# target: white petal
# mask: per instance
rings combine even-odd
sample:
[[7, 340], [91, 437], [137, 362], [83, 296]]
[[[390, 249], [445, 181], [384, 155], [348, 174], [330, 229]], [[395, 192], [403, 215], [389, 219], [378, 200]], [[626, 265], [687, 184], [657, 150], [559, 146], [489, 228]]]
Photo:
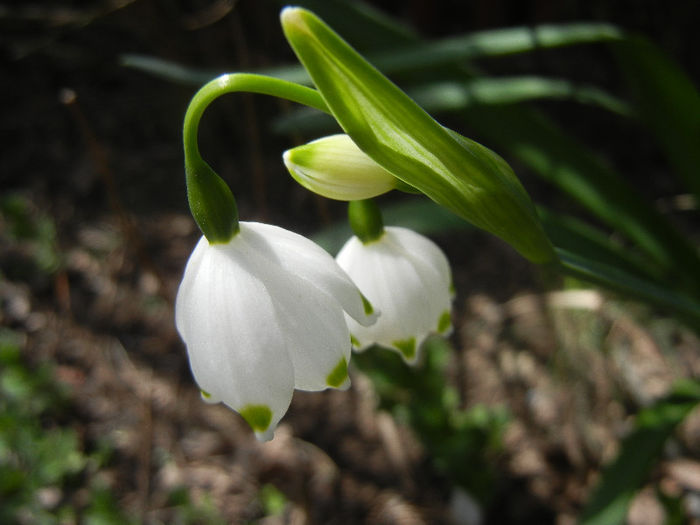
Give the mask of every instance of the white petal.
[[396, 254], [410, 260], [422, 284], [426, 303], [423, 307], [427, 320], [431, 320], [429, 324], [430, 330], [435, 331], [440, 317], [451, 310], [452, 295], [452, 281], [450, 268], [446, 257], [439, 247], [427, 238], [410, 230], [403, 228], [389, 227], [385, 235], [386, 243], [391, 245]]
[[260, 275], [264, 276], [265, 287], [274, 301], [275, 317], [280, 329], [284, 336], [289, 357], [293, 363], [295, 388], [303, 390], [322, 390], [330, 387], [342, 387], [349, 386], [347, 379], [347, 365], [351, 352], [350, 337], [342, 307], [338, 301], [323, 291], [309, 285], [308, 281], [296, 275], [299, 268], [285, 268], [276, 261], [269, 259], [268, 254], [251, 249], [250, 257]]
[[[450, 310], [451, 301], [446, 272], [449, 276], [449, 265], [446, 271], [440, 258], [445, 256], [431, 243], [427, 247], [438, 252], [427, 257], [408, 252], [401, 243], [401, 233], [397, 236], [394, 228], [387, 228], [383, 237], [377, 241], [364, 245], [355, 237], [347, 242], [337, 257], [339, 263], [355, 281], [363, 293], [381, 310], [382, 314], [374, 326], [364, 328], [348, 320], [351, 332], [361, 349], [373, 343], [395, 348], [400, 351], [407, 361], [412, 362], [417, 358], [417, 352], [425, 338], [436, 330], [443, 315]], [[410, 248], [426, 251], [426, 244], [411, 239]], [[427, 263], [432, 259], [437, 260], [436, 267]]]
[[359, 290], [349, 277], [338, 265], [332, 256], [311, 240], [282, 228], [261, 223], [241, 222], [241, 234], [262, 253], [267, 253], [276, 259], [282, 267], [292, 271], [310, 284], [337, 300], [348, 314], [363, 325], [372, 324], [376, 318], [375, 312], [366, 312]]
[[437, 270], [448, 287], [452, 286], [452, 275], [448, 259], [440, 248], [430, 239], [410, 229], [398, 227], [389, 226], [385, 228], [388, 240], [397, 245], [413, 260], [421, 260], [425, 265]]
[[277, 321], [273, 303], [264, 285], [255, 275], [255, 268], [247, 258], [245, 242], [238, 235], [227, 244], [209, 245], [206, 240], [200, 241], [188, 263], [176, 301], [176, 325], [187, 347], [192, 371], [199, 386], [214, 400], [220, 400], [240, 413], [259, 418], [263, 406], [271, 412], [268, 425], [252, 425], [259, 439], [269, 439], [277, 423], [287, 410], [294, 387], [293, 367], [287, 350], [285, 338]]

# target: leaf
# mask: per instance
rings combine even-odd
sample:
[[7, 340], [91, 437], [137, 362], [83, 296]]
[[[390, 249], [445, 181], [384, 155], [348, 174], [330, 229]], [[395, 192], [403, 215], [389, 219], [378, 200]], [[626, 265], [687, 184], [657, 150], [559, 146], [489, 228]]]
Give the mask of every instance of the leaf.
[[585, 254], [588, 258], [607, 265], [615, 267], [641, 278], [652, 281], [658, 285], [663, 285], [663, 270], [653, 264], [638, 251], [615, 241], [611, 235], [574, 217], [554, 212], [539, 205], [537, 210], [546, 231], [555, 246], [574, 253]]
[[700, 202], [700, 94], [689, 78], [676, 64], [651, 42], [641, 37], [632, 37], [616, 43], [612, 46], [621, 69], [625, 75], [641, 116], [660, 144], [680, 177]]
[[[578, 86], [564, 79], [551, 79], [533, 76], [521, 77], [478, 77], [464, 82], [452, 81], [433, 82], [426, 84], [407, 88], [406, 93], [428, 112], [433, 113], [462, 111], [473, 105], [499, 105], [521, 103], [539, 99], [563, 99], [598, 107], [627, 118], [635, 116], [631, 107], [625, 102], [603, 91], [591, 86]], [[329, 129], [336, 123], [324, 114], [303, 107], [275, 119], [273, 128], [275, 132], [282, 134], [294, 132], [318, 132]]]
[[285, 34], [300, 60], [311, 76], [329, 108], [344, 130], [363, 151], [396, 177], [475, 225], [500, 237], [533, 262], [544, 263], [555, 258], [551, 245], [543, 231], [528, 195], [505, 161], [483, 146], [443, 128], [404, 93], [368, 63], [314, 14], [299, 8], [286, 8], [281, 15]]
[[503, 148], [544, 179], [558, 187], [613, 228], [622, 233], [644, 250], [653, 261], [664, 269], [664, 280], [673, 287], [700, 290], [700, 260], [694, 247], [625, 180], [591, 151], [574, 139], [543, 115], [526, 107], [506, 106], [472, 106], [463, 114], [474, 129], [486, 136], [490, 142]]
[[593, 260], [581, 254], [575, 254], [557, 247], [557, 251], [561, 264], [562, 270], [568, 275], [585, 280], [645, 301], [674, 313], [696, 329], [700, 329], [700, 303], [694, 299], [682, 293], [673, 291], [666, 287], [630, 274], [619, 268]]
[[633, 111], [626, 103], [599, 89], [591, 86], [579, 86], [565, 79], [556, 79], [533, 76], [523, 76], [519, 77], [478, 77], [465, 82], [435, 82], [406, 90], [420, 105], [430, 112], [459, 111], [475, 104], [488, 105], [498, 105], [518, 103], [541, 99], [567, 99], [583, 104], [597, 106], [622, 116], [629, 117], [633, 115]]
[[625, 522], [628, 507], [634, 495], [644, 481], [654, 463], [658, 458], [667, 439], [678, 425], [700, 401], [700, 382], [687, 380], [678, 383], [669, 397], [642, 411], [637, 415], [635, 429], [622, 442], [619, 455], [604, 471], [600, 480], [583, 512], [580, 524], [585, 525], [616, 525]]

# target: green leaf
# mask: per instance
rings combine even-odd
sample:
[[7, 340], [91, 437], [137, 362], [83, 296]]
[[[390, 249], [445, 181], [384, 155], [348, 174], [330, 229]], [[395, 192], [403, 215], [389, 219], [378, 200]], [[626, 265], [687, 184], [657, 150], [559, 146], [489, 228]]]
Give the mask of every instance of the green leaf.
[[635, 37], [616, 42], [613, 46], [620, 67], [627, 77], [629, 87], [634, 97], [640, 114], [662, 147], [679, 176], [700, 202], [700, 94], [686, 74], [651, 42], [641, 37]]
[[645, 301], [650, 304], [660, 307], [679, 316], [696, 329], [700, 328], [700, 303], [684, 294], [670, 290], [666, 287], [630, 274], [619, 268], [593, 260], [581, 254], [575, 254], [557, 247], [557, 251], [564, 273], [585, 280]]
[[[625, 102], [604, 91], [591, 86], [580, 86], [563, 79], [551, 79], [533, 76], [499, 78], [478, 77], [463, 82], [453, 81], [440, 81], [407, 88], [405, 92], [429, 113], [458, 112], [476, 104], [483, 105], [499, 105], [519, 103], [540, 99], [558, 99], [569, 100], [582, 104], [598, 107], [627, 118], [635, 116], [631, 107]], [[274, 119], [274, 131], [281, 134], [296, 132], [317, 132], [330, 129], [335, 125], [335, 121], [327, 115], [305, 108], [300, 108]]]
[[520, 77], [500, 77], [496, 78], [480, 77], [464, 82], [434, 82], [406, 91], [423, 107], [430, 112], [453, 111], [460, 111], [474, 104], [495, 105], [518, 103], [539, 99], [567, 99], [583, 104], [596, 106], [628, 118], [634, 114], [628, 104], [601, 90], [592, 86], [580, 86], [564, 79], [556, 79], [533, 76], [522, 76]]
[[628, 507], [634, 495], [644, 481], [654, 463], [658, 458], [667, 439], [678, 425], [700, 401], [700, 382], [687, 380], [677, 384], [669, 397], [642, 411], [637, 416], [635, 429], [623, 440], [618, 457], [604, 471], [601, 479], [584, 510], [580, 524], [585, 525], [616, 525], [625, 522]]
[[616, 267], [637, 277], [652, 281], [659, 285], [663, 284], [663, 270], [653, 264], [640, 252], [622, 244], [609, 234], [589, 224], [571, 216], [554, 212], [541, 206], [537, 206], [538, 212], [544, 226], [545, 230], [555, 246], [572, 253], [585, 254], [587, 258], [611, 266]]
[[368, 63], [312, 13], [299, 8], [286, 8], [282, 14], [283, 29], [287, 38], [310, 75], [332, 113], [346, 132], [362, 150], [396, 177], [477, 226], [500, 237], [533, 262], [543, 263], [556, 259], [552, 247], [543, 231], [528, 195], [505, 161], [480, 144], [459, 136], [442, 127], [404, 93]]
[[696, 271], [700, 266], [700, 260], [694, 247], [628, 183], [613, 169], [583, 145], [574, 139], [543, 115], [524, 107], [510, 106], [473, 106], [463, 113], [472, 127], [487, 137], [490, 141], [506, 150], [544, 179], [558, 187], [613, 228], [622, 233], [647, 253], [657, 265], [664, 269], [665, 281], [674, 287], [700, 290], [700, 274]]

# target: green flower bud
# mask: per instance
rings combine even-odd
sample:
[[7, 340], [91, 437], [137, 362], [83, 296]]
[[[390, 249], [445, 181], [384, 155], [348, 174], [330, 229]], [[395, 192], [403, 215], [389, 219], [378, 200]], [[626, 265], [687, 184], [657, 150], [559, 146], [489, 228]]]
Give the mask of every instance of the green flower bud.
[[359, 149], [349, 136], [344, 134], [338, 134], [321, 138], [304, 145], [285, 151], [283, 155], [284, 162], [292, 177], [304, 187], [318, 194], [328, 198], [345, 201], [361, 200], [377, 196], [396, 188], [397, 179]]

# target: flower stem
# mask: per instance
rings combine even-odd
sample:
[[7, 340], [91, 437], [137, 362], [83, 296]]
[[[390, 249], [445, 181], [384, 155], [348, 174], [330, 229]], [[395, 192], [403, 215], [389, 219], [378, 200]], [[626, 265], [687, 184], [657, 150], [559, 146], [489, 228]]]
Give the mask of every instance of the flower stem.
[[222, 75], [207, 83], [195, 94], [188, 107], [183, 124], [183, 139], [188, 200], [193, 217], [210, 243], [226, 243], [239, 231], [236, 201], [229, 187], [202, 158], [198, 146], [198, 135], [199, 123], [206, 108], [221, 95], [236, 92], [247, 92], [272, 95], [315, 108], [328, 113], [329, 111], [321, 95], [314, 89], [277, 78], [254, 74], [235, 73]]
[[348, 216], [350, 225], [354, 233], [364, 245], [377, 240], [384, 234], [384, 226], [381, 211], [375, 202], [371, 199], [350, 201], [348, 205]]

